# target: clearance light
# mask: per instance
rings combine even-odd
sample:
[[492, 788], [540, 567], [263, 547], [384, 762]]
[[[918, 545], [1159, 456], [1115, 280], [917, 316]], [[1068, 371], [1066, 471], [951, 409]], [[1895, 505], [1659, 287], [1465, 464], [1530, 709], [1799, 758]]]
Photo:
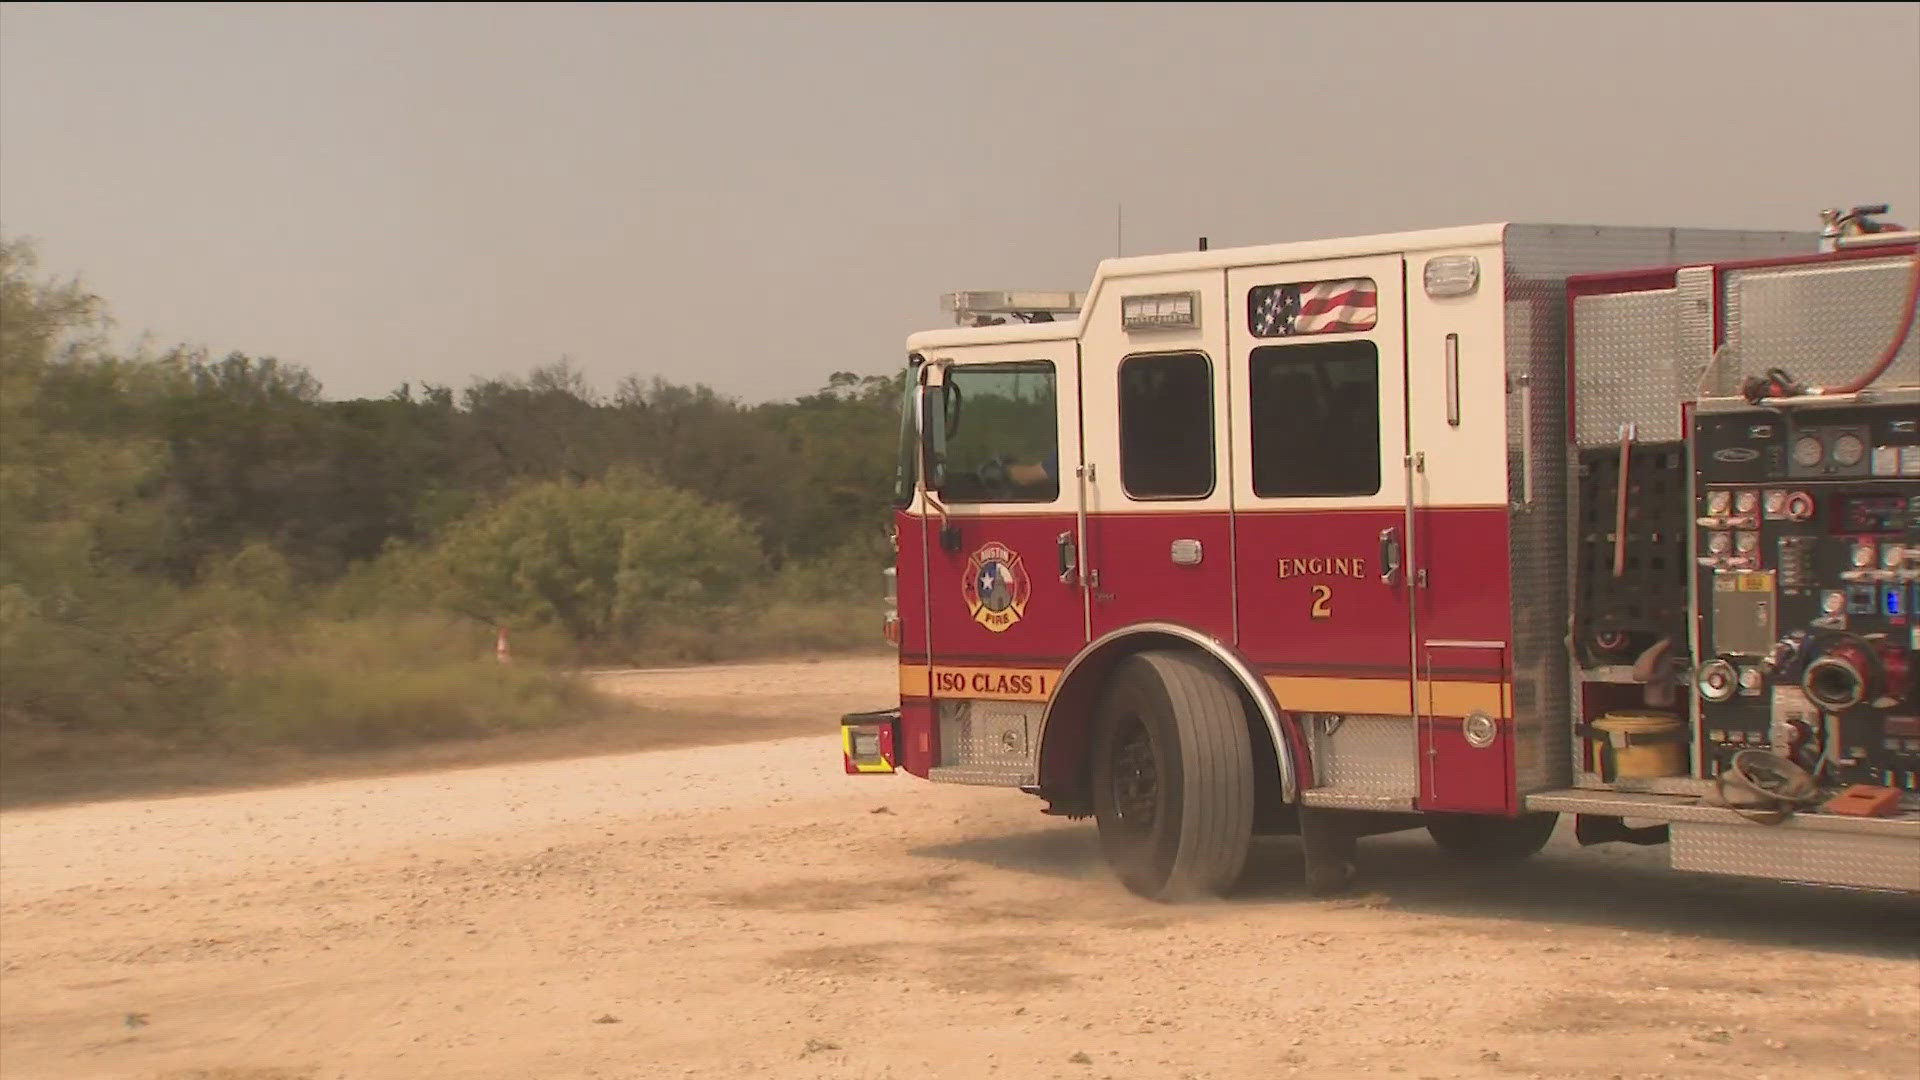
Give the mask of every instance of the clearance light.
[[1433, 258], [1426, 262], [1423, 273], [1425, 291], [1430, 297], [1445, 298], [1472, 295], [1477, 289], [1479, 278], [1479, 264], [1476, 255], [1447, 255]]
[[1128, 331], [1141, 330], [1194, 329], [1198, 326], [1198, 295], [1196, 291], [1123, 297], [1122, 316], [1123, 329]]

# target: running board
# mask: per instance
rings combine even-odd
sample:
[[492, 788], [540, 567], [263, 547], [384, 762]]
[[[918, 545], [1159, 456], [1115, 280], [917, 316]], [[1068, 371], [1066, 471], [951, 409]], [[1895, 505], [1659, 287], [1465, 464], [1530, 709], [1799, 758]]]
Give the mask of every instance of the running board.
[[1730, 808], [1702, 804], [1696, 797], [1568, 789], [1525, 796], [1526, 809], [1669, 823], [1670, 829], [1670, 861], [1675, 869], [1740, 876], [1920, 893], [1920, 812], [1908, 811], [1890, 818], [1865, 818], [1814, 812], [1795, 813], [1777, 824], [1762, 824]]

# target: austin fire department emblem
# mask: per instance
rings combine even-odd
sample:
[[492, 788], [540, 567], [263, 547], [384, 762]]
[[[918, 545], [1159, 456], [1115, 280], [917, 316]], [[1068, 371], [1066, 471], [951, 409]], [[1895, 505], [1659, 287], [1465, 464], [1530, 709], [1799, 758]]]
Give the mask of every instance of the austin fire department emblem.
[[994, 632], [1003, 632], [1021, 620], [1030, 595], [1031, 585], [1019, 555], [1000, 543], [988, 543], [970, 557], [963, 582], [963, 593], [970, 612], [976, 622]]

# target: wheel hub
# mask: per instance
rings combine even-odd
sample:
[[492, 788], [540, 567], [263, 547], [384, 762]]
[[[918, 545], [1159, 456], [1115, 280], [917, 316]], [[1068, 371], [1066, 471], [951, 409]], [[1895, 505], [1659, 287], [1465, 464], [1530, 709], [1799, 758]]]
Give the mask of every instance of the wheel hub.
[[1112, 795], [1118, 823], [1130, 833], [1143, 834], [1151, 831], [1157, 818], [1159, 787], [1158, 765], [1151, 737], [1138, 717], [1128, 717], [1120, 738], [1115, 741], [1112, 762]]

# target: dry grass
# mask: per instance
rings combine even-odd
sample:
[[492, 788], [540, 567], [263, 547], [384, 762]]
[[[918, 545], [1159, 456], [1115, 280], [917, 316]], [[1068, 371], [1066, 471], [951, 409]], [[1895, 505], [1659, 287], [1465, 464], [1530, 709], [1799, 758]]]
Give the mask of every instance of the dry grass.
[[[19, 710], [0, 715], [0, 807], [277, 784], [319, 779], [782, 737], [828, 731], [834, 715], [825, 702], [782, 700], [772, 708], [737, 710], [729, 688], [718, 698], [634, 701], [595, 690], [594, 677], [568, 669], [583, 659], [553, 634], [525, 633], [513, 637], [514, 664], [494, 662], [492, 632], [470, 621], [422, 615], [369, 614], [348, 618], [313, 618], [206, 629], [210, 689], [164, 709], [140, 709], [136, 722], [77, 726], [33, 719]], [[621, 663], [682, 663], [882, 650], [873, 605], [771, 600], [719, 614], [667, 621], [645, 641], [598, 659]], [[103, 672], [92, 684], [111, 694], [117, 676]]]
[[732, 716], [718, 724], [711, 715], [641, 708], [596, 694], [597, 713], [547, 729], [513, 731], [425, 743], [327, 752], [288, 746], [217, 749], [171, 747], [127, 740], [113, 749], [49, 765], [43, 756], [39, 768], [0, 771], [0, 810], [122, 798], [155, 797], [437, 770], [752, 741], [829, 733], [832, 717], [799, 713], [782, 716]]

